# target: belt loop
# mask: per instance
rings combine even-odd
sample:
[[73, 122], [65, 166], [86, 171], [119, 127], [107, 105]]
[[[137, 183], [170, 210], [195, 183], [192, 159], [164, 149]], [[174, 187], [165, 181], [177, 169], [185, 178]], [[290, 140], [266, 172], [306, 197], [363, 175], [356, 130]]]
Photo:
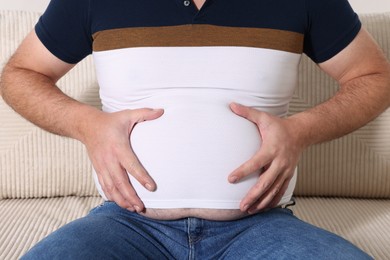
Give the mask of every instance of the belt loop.
[[291, 197], [291, 200], [287, 203], [282, 206], [283, 208], [288, 209], [290, 207], [292, 207], [296, 205], [296, 201], [294, 197]]

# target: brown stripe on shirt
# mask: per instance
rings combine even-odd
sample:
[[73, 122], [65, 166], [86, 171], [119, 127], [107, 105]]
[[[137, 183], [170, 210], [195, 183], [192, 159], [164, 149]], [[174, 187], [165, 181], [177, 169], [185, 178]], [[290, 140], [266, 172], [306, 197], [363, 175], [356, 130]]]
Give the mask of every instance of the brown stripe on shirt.
[[289, 31], [264, 28], [249, 28], [220, 26], [197, 24], [193, 25], [166, 26], [160, 27], [141, 27], [114, 29], [99, 31], [93, 35], [93, 51], [104, 51], [124, 48], [139, 47], [191, 47], [214, 46], [227, 46], [250, 47], [271, 49], [301, 54], [303, 49], [303, 34]]

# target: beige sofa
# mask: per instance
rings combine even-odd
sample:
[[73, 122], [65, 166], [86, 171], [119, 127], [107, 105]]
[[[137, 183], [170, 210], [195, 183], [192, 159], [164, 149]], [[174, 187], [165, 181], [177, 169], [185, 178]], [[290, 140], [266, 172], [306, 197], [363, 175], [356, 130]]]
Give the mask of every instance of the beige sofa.
[[[91, 175], [91, 166], [83, 146], [76, 141], [47, 133], [27, 122], [15, 113], [0, 98], [0, 259], [16, 259], [42, 238], [66, 223], [82, 216], [102, 201], [95, 190]], [[297, 204], [293, 209], [298, 216], [307, 221], [336, 233], [348, 239], [366, 251], [377, 259], [390, 259], [390, 110], [365, 127], [343, 138], [325, 144], [314, 146], [305, 152], [299, 167], [299, 176], [296, 190]], [[337, 90], [337, 85], [330, 79], [318, 70], [314, 64], [304, 57], [301, 64], [300, 85], [291, 105], [291, 114], [308, 108], [328, 98]], [[32, 28], [39, 16], [36, 12], [0, 11], [0, 69], [25, 35]], [[82, 101], [99, 107], [98, 90], [91, 58], [81, 63], [59, 83], [64, 92]], [[388, 54], [390, 53], [390, 13], [361, 16], [364, 23]]]

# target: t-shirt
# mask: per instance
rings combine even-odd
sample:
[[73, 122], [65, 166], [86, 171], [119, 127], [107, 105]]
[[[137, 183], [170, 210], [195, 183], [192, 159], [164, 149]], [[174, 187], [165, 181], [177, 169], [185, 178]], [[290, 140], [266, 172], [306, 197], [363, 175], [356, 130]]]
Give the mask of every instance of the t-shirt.
[[[257, 181], [262, 169], [237, 184], [229, 184], [227, 175], [253, 156], [261, 147], [261, 137], [255, 124], [234, 114], [229, 108], [229, 103], [235, 102], [282, 117], [286, 116], [289, 104], [298, 81], [298, 66], [303, 52], [317, 63], [325, 61], [337, 54], [355, 38], [361, 27], [360, 21], [346, 0], [207, 0], [199, 11], [190, 0], [53, 0], [35, 27], [40, 40], [55, 56], [68, 63], [77, 63], [89, 54], [93, 54], [103, 108], [107, 112], [147, 107], [164, 109], [164, 115], [156, 120], [139, 123], [133, 129], [130, 139], [131, 147], [145, 168], [157, 183], [157, 191], [149, 192], [129, 175], [130, 180], [147, 208], [203, 208], [238, 209], [240, 201]], [[296, 173], [280, 203], [287, 203], [292, 195], [295, 185]], [[96, 185], [101, 195], [105, 196], [94, 173]]]

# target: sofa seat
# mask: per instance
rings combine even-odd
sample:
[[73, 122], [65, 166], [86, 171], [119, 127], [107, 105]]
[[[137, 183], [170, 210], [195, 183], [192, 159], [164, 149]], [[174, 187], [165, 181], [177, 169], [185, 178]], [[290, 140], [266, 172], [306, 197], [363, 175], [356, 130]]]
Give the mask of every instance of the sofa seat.
[[30, 199], [6, 199], [0, 200], [0, 259], [5, 260], [10, 259], [17, 259], [22, 255], [30, 248], [43, 238], [65, 224], [73, 220], [81, 217], [87, 214], [89, 210], [101, 203], [102, 199], [99, 197], [90, 197], [71, 196], [67, 197]]
[[386, 260], [390, 259], [390, 200], [386, 199], [359, 199], [337, 198], [305, 197], [297, 197], [296, 204], [292, 209], [295, 215], [301, 219], [314, 225], [330, 231], [343, 237], [353, 243], [376, 259], [381, 259]]

